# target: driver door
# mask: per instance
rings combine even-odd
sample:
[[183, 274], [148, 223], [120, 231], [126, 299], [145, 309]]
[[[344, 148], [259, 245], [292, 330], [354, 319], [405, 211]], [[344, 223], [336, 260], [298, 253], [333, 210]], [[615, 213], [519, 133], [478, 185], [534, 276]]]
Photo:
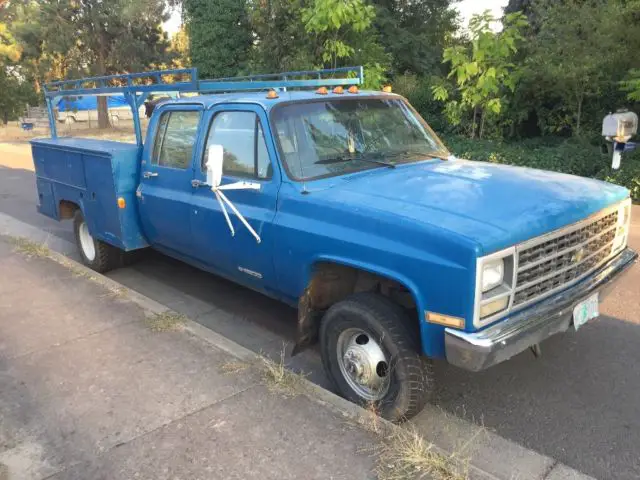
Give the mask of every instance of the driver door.
[[258, 184], [260, 189], [234, 190], [223, 190], [224, 194], [261, 238], [258, 242], [227, 205], [226, 209], [236, 234], [231, 233], [220, 204], [210, 188], [197, 187], [194, 191], [191, 218], [192, 239], [200, 255], [200, 260], [234, 280], [258, 290], [266, 291], [275, 286], [275, 276], [272, 253], [273, 249], [273, 221], [276, 211], [278, 190], [280, 183], [280, 172], [276, 167], [275, 150], [264, 110], [256, 105], [218, 105], [208, 113], [206, 120], [208, 127], [202, 150], [203, 154], [200, 164], [195, 167], [194, 180], [206, 182], [206, 153], [210, 145], [217, 144], [224, 148], [222, 186], [242, 181]]

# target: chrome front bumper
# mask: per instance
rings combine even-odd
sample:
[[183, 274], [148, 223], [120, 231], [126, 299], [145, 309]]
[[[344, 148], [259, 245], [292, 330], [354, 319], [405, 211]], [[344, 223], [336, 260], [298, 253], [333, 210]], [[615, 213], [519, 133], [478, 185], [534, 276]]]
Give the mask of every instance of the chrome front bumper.
[[573, 308], [581, 301], [593, 293], [600, 292], [600, 300], [604, 297], [615, 280], [619, 279], [637, 260], [639, 254], [628, 248], [584, 280], [562, 292], [546, 299], [535, 305], [515, 314], [479, 332], [469, 333], [449, 328], [445, 328], [445, 337], [446, 357], [449, 363], [471, 371], [479, 371], [504, 361], [555, 334], [566, 331], [573, 323]]

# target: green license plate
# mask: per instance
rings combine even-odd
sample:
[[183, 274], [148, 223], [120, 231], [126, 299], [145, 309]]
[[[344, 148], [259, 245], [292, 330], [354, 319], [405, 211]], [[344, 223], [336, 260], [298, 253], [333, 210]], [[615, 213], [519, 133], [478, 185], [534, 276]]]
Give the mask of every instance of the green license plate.
[[575, 329], [578, 330], [579, 328], [590, 320], [599, 316], [599, 297], [598, 293], [596, 293], [575, 306], [573, 312], [573, 321]]

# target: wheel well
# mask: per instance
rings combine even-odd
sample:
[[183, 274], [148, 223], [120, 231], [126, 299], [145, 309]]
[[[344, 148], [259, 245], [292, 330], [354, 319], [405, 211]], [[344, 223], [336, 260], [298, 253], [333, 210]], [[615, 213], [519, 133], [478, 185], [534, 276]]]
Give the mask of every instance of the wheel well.
[[71, 219], [75, 216], [75, 211], [81, 208], [77, 204], [70, 201], [64, 200], [59, 201], [59, 213], [60, 219]]
[[334, 304], [355, 293], [366, 292], [372, 292], [377, 293], [390, 299], [404, 309], [411, 320], [411, 326], [415, 328], [416, 338], [420, 338], [417, 305], [416, 301], [411, 292], [405, 285], [393, 279], [377, 274], [356, 268], [329, 262], [322, 262], [315, 265], [309, 282], [299, 300], [298, 311], [298, 332], [295, 353], [316, 342], [321, 318], [325, 311]]

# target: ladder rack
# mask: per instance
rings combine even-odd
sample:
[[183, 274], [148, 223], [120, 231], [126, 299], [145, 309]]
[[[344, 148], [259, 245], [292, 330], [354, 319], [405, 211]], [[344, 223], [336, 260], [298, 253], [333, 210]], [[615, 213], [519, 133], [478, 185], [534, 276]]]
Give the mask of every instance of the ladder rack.
[[318, 70], [300, 71], [200, 80], [197, 68], [175, 69], [85, 78], [81, 79], [51, 82], [44, 85], [45, 99], [47, 106], [52, 138], [57, 137], [54, 109], [62, 98], [68, 96], [94, 95], [99, 96], [123, 94], [132, 109], [134, 125], [138, 145], [142, 145], [142, 138], [139, 115], [139, 108], [151, 92], [180, 92], [217, 93], [296, 88], [300, 89], [327, 86], [361, 85], [364, 80], [363, 66]]

